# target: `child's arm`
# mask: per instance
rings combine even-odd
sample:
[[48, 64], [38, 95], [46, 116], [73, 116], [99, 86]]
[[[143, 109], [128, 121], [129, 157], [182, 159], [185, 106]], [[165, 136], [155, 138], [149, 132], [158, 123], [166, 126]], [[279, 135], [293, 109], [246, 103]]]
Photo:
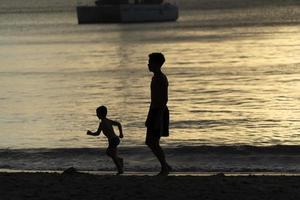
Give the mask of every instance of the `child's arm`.
[[119, 137], [122, 138], [124, 137], [122, 129], [122, 126], [120, 122], [116, 121], [112, 121], [112, 125], [118, 126], [119, 132]]
[[87, 135], [98, 136], [99, 136], [102, 130], [101, 122], [100, 124], [99, 122], [99, 126], [97, 131], [95, 132], [93, 132], [89, 130], [87, 131]]

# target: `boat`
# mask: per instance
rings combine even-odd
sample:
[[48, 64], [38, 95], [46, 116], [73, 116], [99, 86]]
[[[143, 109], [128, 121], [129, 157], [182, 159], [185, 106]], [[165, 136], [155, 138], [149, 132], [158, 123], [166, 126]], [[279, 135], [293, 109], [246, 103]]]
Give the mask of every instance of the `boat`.
[[76, 8], [77, 12], [78, 24], [106, 23], [136, 23], [151, 22], [155, 22], [176, 21], [179, 15], [179, 11], [178, 7], [174, 4], [160, 0], [97, 0], [93, 6], [77, 6]]

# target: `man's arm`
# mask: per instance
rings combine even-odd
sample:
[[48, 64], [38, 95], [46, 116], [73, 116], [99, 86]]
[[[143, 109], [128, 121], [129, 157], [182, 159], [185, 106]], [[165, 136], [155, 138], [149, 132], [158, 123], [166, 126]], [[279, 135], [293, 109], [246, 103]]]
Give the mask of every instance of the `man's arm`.
[[112, 119], [111, 123], [112, 121], [112, 125], [114, 125], [118, 127], [119, 131], [119, 137], [121, 138], [125, 137], [123, 135], [122, 126], [120, 122], [116, 121], [113, 121]]
[[153, 99], [154, 101], [150, 103], [152, 104], [151, 107], [156, 109], [160, 112], [164, 110], [167, 104], [168, 100], [168, 80], [165, 78], [167, 77], [161, 77], [155, 81], [157, 82], [155, 83], [156, 87], [152, 88], [154, 89], [153, 93], [154, 97]]
[[99, 122], [99, 126], [96, 132], [93, 132], [89, 130], [87, 131], [87, 135], [98, 136], [99, 136], [102, 130], [101, 122], [100, 124]]
[[149, 113], [145, 124], [147, 126], [151, 124], [156, 128], [159, 128], [160, 124], [161, 117], [162, 117], [168, 102], [168, 81], [166, 76], [163, 75], [158, 77], [154, 80], [154, 87], [151, 87], [151, 101], [150, 110], [151, 110]]

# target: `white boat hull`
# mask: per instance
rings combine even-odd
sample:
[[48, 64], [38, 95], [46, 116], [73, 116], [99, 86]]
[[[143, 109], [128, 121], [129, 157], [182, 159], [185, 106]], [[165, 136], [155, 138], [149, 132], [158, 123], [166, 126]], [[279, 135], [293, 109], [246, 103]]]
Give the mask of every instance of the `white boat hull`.
[[79, 24], [100, 23], [107, 23], [111, 22], [120, 23], [149, 22], [175, 21], [176, 21], [179, 14], [178, 7], [174, 5], [170, 4], [146, 5], [123, 4], [121, 5], [112, 5], [90, 6], [77, 6], [77, 16]]

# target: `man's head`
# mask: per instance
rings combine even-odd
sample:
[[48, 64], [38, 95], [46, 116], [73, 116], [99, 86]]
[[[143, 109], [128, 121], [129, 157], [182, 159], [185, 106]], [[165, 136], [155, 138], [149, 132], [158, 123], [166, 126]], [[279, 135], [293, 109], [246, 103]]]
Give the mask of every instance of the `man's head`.
[[148, 65], [149, 71], [153, 72], [160, 71], [161, 68], [165, 61], [165, 58], [163, 54], [161, 53], [151, 53], [150, 55], [149, 53], [149, 58]]
[[105, 118], [107, 114], [107, 108], [105, 106], [101, 106], [97, 108], [96, 111], [98, 118], [101, 119]]

